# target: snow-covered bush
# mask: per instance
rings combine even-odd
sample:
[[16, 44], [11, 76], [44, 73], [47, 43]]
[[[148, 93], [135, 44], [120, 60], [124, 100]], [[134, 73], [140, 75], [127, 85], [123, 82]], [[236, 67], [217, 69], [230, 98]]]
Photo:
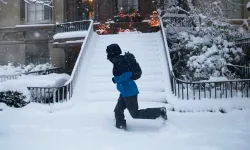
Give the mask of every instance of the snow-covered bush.
[[175, 38], [171, 40], [171, 36], [169, 33], [168, 39], [173, 67], [175, 73], [178, 78], [184, 78], [185, 80], [192, 81], [209, 80], [210, 77], [225, 77], [228, 79], [235, 79], [235, 74], [228, 69], [227, 64], [231, 64], [235, 65], [240, 64], [244, 57], [244, 54], [241, 48], [235, 46], [233, 39], [239, 35], [238, 27], [227, 22], [221, 10], [221, 1], [213, 1], [215, 2], [208, 3], [208, 5], [205, 9], [192, 6], [190, 7], [189, 11], [176, 7], [167, 8], [165, 12], [170, 12], [174, 10], [179, 10], [190, 16], [194, 18], [193, 27], [189, 28], [184, 32], [176, 32]]
[[19, 74], [31, 72], [36, 71], [44, 70], [54, 68], [55, 66], [49, 63], [36, 65], [32, 64], [27, 65], [27, 66], [20, 64], [16, 66], [13, 65], [13, 63], [8, 63], [8, 65], [0, 66], [0, 75], [6, 75]]
[[4, 103], [8, 106], [11, 107], [20, 108], [25, 106], [30, 103], [25, 101], [26, 97], [24, 94], [16, 91], [6, 91], [4, 92], [0, 92], [0, 103]]
[[[188, 79], [193, 81], [210, 79], [208, 78], [213, 77], [226, 77], [229, 79], [233, 79], [235, 74], [231, 74], [227, 67], [227, 64], [236, 64], [240, 63], [242, 56], [244, 56], [241, 48], [236, 48], [233, 42], [229, 42], [221, 37], [221, 35], [215, 36], [210, 36], [206, 35], [202, 37], [202, 36], [191, 34], [186, 33], [188, 32], [181, 32], [179, 35], [179, 40], [183, 42], [181, 42], [182, 47], [178, 53], [181, 56], [179, 61], [183, 61], [180, 64], [176, 63], [174, 68], [178, 75], [180, 68], [182, 73], [185, 69], [184, 73], [187, 75]], [[176, 45], [175, 44], [171, 47], [174, 49]]]
[[[33, 75], [24, 75], [19, 78], [15, 80], [10, 80], [3, 82], [0, 83], [0, 103], [2, 102], [9, 106], [19, 107], [24, 106], [30, 102], [32, 100], [38, 102], [38, 100], [33, 98], [37, 95], [40, 101], [41, 102], [46, 103], [53, 102], [53, 95], [55, 91], [56, 93], [56, 88], [53, 88], [49, 90], [47, 88], [45, 91], [45, 88], [54, 87], [60, 87], [62, 86], [69, 80], [70, 76], [66, 74], [54, 74], [53, 72], [53, 74], [37, 76]], [[44, 87], [44, 89], [43, 90], [39, 90], [27, 89], [30, 87]]]

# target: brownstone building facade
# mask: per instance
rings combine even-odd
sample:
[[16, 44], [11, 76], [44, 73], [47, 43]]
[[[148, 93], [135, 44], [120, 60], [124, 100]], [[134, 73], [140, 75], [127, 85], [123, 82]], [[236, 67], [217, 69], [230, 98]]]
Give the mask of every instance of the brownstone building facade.
[[[81, 43], [76, 46], [65, 45], [65, 47], [55, 47], [53, 36], [56, 34], [56, 24], [71, 22], [89, 19], [92, 19], [96, 22], [100, 22], [102, 23], [114, 18], [121, 9], [125, 13], [133, 11], [138, 11], [142, 16], [142, 20], [146, 19], [147, 20], [152, 12], [158, 6], [171, 5], [173, 4], [185, 7], [187, 0], [87, 0], [52, 0], [52, 8], [44, 5], [38, 5], [26, 3], [24, 0], [8, 0], [8, 4], [5, 4], [0, 1], [0, 65], [5, 65], [9, 62], [25, 64], [34, 63], [43, 63], [48, 61], [62, 68], [72, 68], [72, 62], [74, 62], [78, 52], [79, 52]], [[233, 5], [230, 3], [225, 5], [225, 12], [229, 19], [236, 19], [236, 21], [249, 17], [249, 13], [246, 9], [247, 0], [230, 0], [241, 5]], [[138, 26], [149, 25], [145, 23], [135, 23], [134, 27]], [[113, 26], [120, 26], [125, 23], [113, 23]], [[197, 0], [193, 0], [195, 6]], [[214, 0], [206, 0], [206, 2], [212, 1]], [[200, 5], [203, 7], [204, 3]]]
[[[148, 18], [154, 9], [155, 4], [164, 4], [164, 0], [154, 0], [156, 1], [148, 0], [89, 0], [90, 6], [91, 4], [92, 9], [89, 13], [88, 11], [89, 16], [96, 21], [104, 22], [108, 20], [108, 19], [112, 19], [118, 12], [118, 11], [123, 10], [123, 12], [127, 13], [128, 12], [132, 9], [141, 13], [143, 18]], [[85, 18], [81, 16], [85, 13], [83, 8], [82, 5], [88, 1], [84, 0], [65, 0], [65, 12], [65, 21], [73, 21], [77, 20], [86, 19]]]

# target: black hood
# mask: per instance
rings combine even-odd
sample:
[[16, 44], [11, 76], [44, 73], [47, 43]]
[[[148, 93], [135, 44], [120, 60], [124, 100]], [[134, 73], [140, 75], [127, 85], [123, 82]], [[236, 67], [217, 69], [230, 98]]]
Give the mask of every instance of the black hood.
[[107, 59], [111, 61], [112, 63], [113, 58], [121, 54], [122, 53], [121, 49], [118, 44], [112, 44], [106, 47], [108, 48], [106, 50], [107, 54]]

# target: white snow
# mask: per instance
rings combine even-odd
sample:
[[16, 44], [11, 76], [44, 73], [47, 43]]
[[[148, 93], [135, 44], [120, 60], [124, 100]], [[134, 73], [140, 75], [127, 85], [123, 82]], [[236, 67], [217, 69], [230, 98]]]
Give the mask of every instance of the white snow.
[[65, 74], [59, 74], [51, 73], [53, 74], [37, 76], [33, 75], [23, 75], [17, 79], [15, 80], [9, 80], [4, 82], [0, 82], [0, 91], [17, 91], [23, 93], [26, 97], [26, 101], [30, 101], [30, 91], [26, 88], [29, 87], [59, 87], [65, 84], [66, 82], [70, 77], [69, 75]]
[[51, 26], [55, 26], [55, 24], [27, 24], [25, 25], [17, 25], [14, 27], [38, 27]]
[[248, 2], [246, 6], [246, 8], [250, 8], [250, 2]]
[[36, 65], [32, 64], [26, 65], [28, 66], [22, 65], [14, 66], [12, 63], [8, 63], [8, 65], [0, 66], [0, 75], [8, 75], [19, 74], [27, 72], [30, 72], [44, 70], [54, 68], [55, 66], [49, 63]]
[[83, 43], [83, 40], [75, 40], [73, 41], [66, 41], [66, 43]]
[[53, 36], [54, 41], [55, 40], [58, 39], [73, 38], [86, 37], [88, 32], [89, 31], [73, 31], [75, 32], [70, 32], [58, 33]]
[[[110, 35], [99, 36], [95, 34], [92, 38], [88, 50], [83, 53], [82, 59], [84, 60], [81, 66], [72, 99], [68, 102], [51, 105], [30, 104], [22, 109], [15, 109], [0, 105], [3, 111], [0, 111], [0, 144], [1, 150], [53, 150], [57, 149], [64, 150], [78, 150], [82, 149], [91, 150], [136, 150], [140, 149], [145, 150], [160, 150], [164, 149], [175, 150], [238, 150], [249, 150], [250, 144], [250, 103], [249, 99], [236, 98], [232, 99], [221, 99], [183, 100], [178, 99], [171, 93], [168, 75], [167, 65], [161, 38], [159, 33], [154, 34], [132, 34]], [[114, 109], [119, 94], [111, 80], [112, 76], [112, 65], [106, 58], [105, 50], [107, 45], [114, 42], [120, 44], [123, 51], [129, 51], [133, 53], [141, 65], [143, 72], [142, 78], [136, 81], [140, 90], [139, 99], [139, 109], [166, 106], [169, 120], [165, 126], [162, 126], [161, 120], [150, 120], [132, 119], [126, 109], [125, 114], [129, 131], [125, 132], [114, 128]], [[221, 109], [225, 110], [227, 114], [219, 113]], [[47, 85], [49, 77], [44, 81]], [[158, 102], [166, 102], [167, 99], [168, 104]]]
[[126, 30], [123, 32], [119, 32], [119, 34], [137, 34], [142, 32], [139, 31], [126, 31]]
[[[50, 108], [36, 104], [31, 104], [22, 109], [12, 109], [10, 108], [0, 111], [0, 140], [1, 150], [45, 150], [53, 150], [57, 149], [64, 150], [77, 150], [81, 149], [94, 150], [136, 150], [140, 149], [145, 150], [161, 149], [180, 150], [211, 150], [209, 149], [218, 150], [249, 150], [250, 144], [250, 110], [235, 110], [227, 114], [203, 112], [197, 113], [190, 113], [168, 112], [169, 121], [166, 126], [161, 127], [161, 120], [140, 120], [132, 119], [128, 112], [125, 111], [129, 131], [125, 132], [119, 130], [114, 127], [114, 121], [113, 110], [115, 106], [115, 102], [100, 102], [98, 103], [83, 102], [76, 104], [68, 103], [68, 106], [60, 106], [65, 108], [56, 110], [56, 112], [50, 113], [46, 111]], [[163, 106], [163, 104], [157, 103], [139, 103], [140, 108], [155, 107]]]

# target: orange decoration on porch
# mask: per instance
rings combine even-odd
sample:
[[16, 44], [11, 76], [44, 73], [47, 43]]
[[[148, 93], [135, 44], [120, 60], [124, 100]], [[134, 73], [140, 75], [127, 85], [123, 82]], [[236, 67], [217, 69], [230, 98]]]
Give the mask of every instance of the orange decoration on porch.
[[99, 34], [108, 34], [107, 27], [105, 24], [102, 24], [98, 25], [99, 29], [95, 31]]
[[151, 18], [149, 23], [151, 27], [156, 27], [160, 26], [160, 21], [159, 16], [157, 11], [153, 11], [152, 15], [150, 16]]

